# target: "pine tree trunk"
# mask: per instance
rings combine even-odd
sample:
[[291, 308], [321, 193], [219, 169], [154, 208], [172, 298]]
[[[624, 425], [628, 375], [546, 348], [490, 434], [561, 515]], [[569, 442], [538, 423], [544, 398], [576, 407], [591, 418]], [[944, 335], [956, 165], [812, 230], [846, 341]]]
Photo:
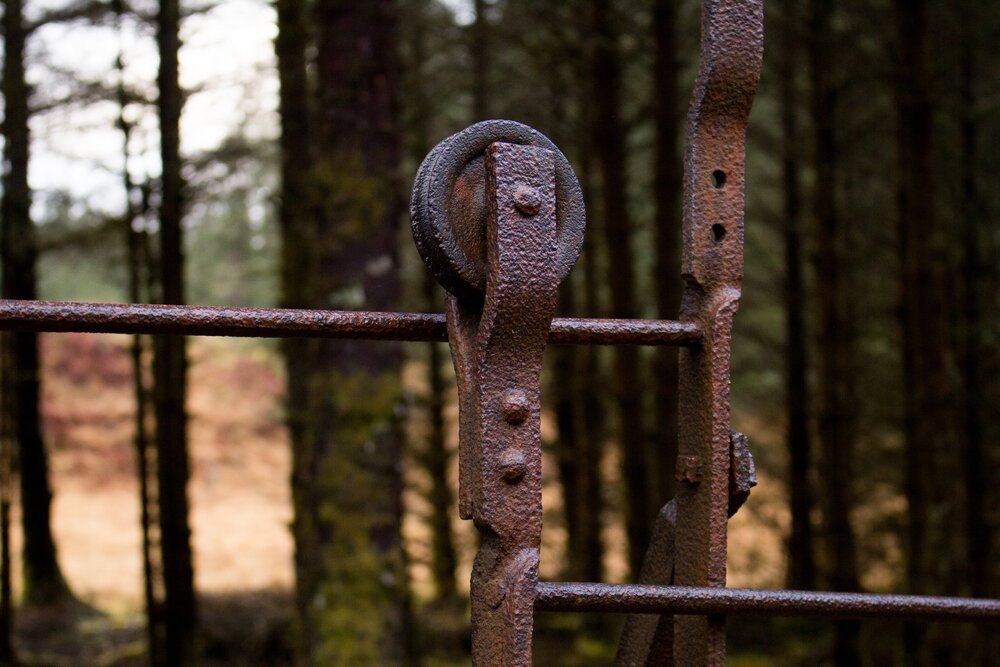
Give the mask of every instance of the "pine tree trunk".
[[472, 31], [471, 57], [472, 63], [473, 121], [479, 121], [489, 119], [490, 108], [489, 81], [489, 52], [490, 30], [487, 17], [486, 0], [473, 0], [475, 16]]
[[[586, 380], [580, 383], [576, 400], [582, 412], [583, 418], [580, 435], [581, 459], [578, 472], [580, 488], [578, 495], [581, 503], [579, 525], [581, 551], [579, 555], [581, 581], [603, 581], [604, 546], [602, 540], [602, 517], [605, 505], [600, 467], [603, 463], [606, 422], [605, 407], [599, 392], [605, 385], [606, 372], [601, 362], [600, 351], [597, 346], [585, 346], [579, 351], [580, 377]], [[583, 251], [576, 272], [581, 277], [584, 312], [592, 316], [602, 312], [598, 291], [599, 267], [595, 234], [585, 235]], [[593, 158], [588, 137], [580, 141], [580, 179], [588, 211], [593, 211]]]
[[[852, 497], [853, 428], [848, 397], [852, 396], [850, 358], [852, 324], [845, 315], [844, 275], [841, 248], [844, 235], [837, 197], [838, 151], [836, 140], [836, 90], [831, 80], [834, 57], [831, 30], [832, 0], [812, 0], [809, 7], [809, 42], [810, 110], [813, 117], [815, 174], [814, 214], [817, 234], [816, 268], [817, 272], [818, 334], [819, 435], [821, 452], [825, 530], [830, 560], [829, 584], [836, 590], [851, 591], [859, 588], [854, 532], [850, 520]], [[860, 665], [857, 621], [837, 621], [834, 652], [836, 665]]]
[[6, 376], [12, 363], [8, 356], [11, 348], [6, 339], [11, 335], [7, 332], [0, 332], [0, 667], [15, 667], [17, 660], [13, 641], [14, 611], [12, 584], [11, 523], [11, 511], [13, 491], [13, 452], [14, 446], [11, 420], [12, 410], [9, 404], [10, 394]]
[[785, 329], [787, 354], [786, 387], [787, 445], [789, 457], [789, 493], [791, 528], [788, 543], [787, 587], [800, 590], [813, 590], [817, 584], [811, 519], [813, 499], [809, 478], [812, 463], [808, 416], [810, 396], [807, 378], [808, 366], [806, 337], [802, 237], [801, 227], [802, 201], [800, 176], [801, 162], [798, 111], [801, 100], [795, 82], [795, 73], [799, 58], [797, 0], [785, 3], [783, 22], [779, 35], [779, 76], [781, 116], [781, 130], [783, 137], [782, 175], [784, 204], [785, 279], [784, 283]]
[[[554, 453], [556, 457], [563, 498], [563, 513], [566, 529], [566, 549], [561, 576], [570, 581], [599, 581], [601, 570], [600, 517], [602, 505], [597, 474], [599, 462], [596, 457], [598, 434], [588, 430], [586, 407], [594, 378], [585, 376], [582, 371], [587, 351], [580, 346], [555, 346], [549, 353], [551, 378], [544, 394], [552, 398], [558, 432]], [[568, 64], [563, 59], [565, 54], [573, 51], [576, 43], [567, 35], [565, 23], [576, 15], [575, 9], [555, 3], [543, 3], [535, 6], [529, 20], [538, 21], [549, 48], [537, 54], [537, 65], [543, 77], [542, 86], [546, 92], [539, 122], [548, 129], [549, 135], [557, 145], [564, 145], [583, 162], [589, 161], [589, 136], [581, 141], [579, 136], [573, 137], [569, 124], [575, 120], [571, 111], [575, 93], [589, 99], [590, 91], [574, 87], [566, 72]], [[569, 317], [580, 316], [581, 277], [586, 270], [586, 256], [559, 286], [556, 316]], [[571, 146], [572, 139], [577, 139], [575, 147]]]
[[[582, 416], [579, 382], [579, 364], [577, 350], [572, 346], [559, 346], [551, 351], [551, 383], [549, 394], [552, 398], [558, 432], [555, 452], [563, 494], [564, 515], [567, 539], [563, 578], [572, 581], [581, 581], [584, 551], [582, 524], [585, 519], [583, 513], [587, 511], [581, 492], [583, 483], [581, 468], [586, 464], [586, 453], [583, 449]], [[573, 277], [569, 276], [560, 286], [557, 308], [560, 317], [573, 317], [576, 313], [576, 302], [573, 286]]]
[[962, 32], [959, 80], [961, 103], [960, 134], [961, 138], [962, 207], [962, 245], [961, 280], [963, 288], [962, 345], [961, 360], [963, 387], [964, 463], [966, 502], [965, 538], [968, 563], [969, 594], [978, 597], [989, 596], [989, 541], [983, 537], [991, 533], [987, 517], [986, 485], [988, 465], [983, 446], [986, 433], [984, 418], [988, 410], [986, 385], [983, 375], [983, 361], [987, 355], [982, 333], [987, 327], [983, 311], [983, 286], [989, 284], [982, 253], [981, 221], [984, 215], [979, 186], [980, 127], [977, 86], [979, 71], [975, 37], [978, 14], [969, 7], [961, 10]]
[[[133, 375], [133, 395], [135, 403], [135, 429], [133, 442], [136, 452], [140, 507], [141, 554], [143, 569], [143, 593], [147, 624], [147, 653], [151, 667], [164, 666], [165, 654], [161, 607], [157, 594], [157, 582], [162, 589], [161, 570], [154, 566], [153, 522], [155, 515], [155, 498], [152, 485], [153, 465], [155, 458], [154, 444], [149, 433], [150, 408], [152, 401], [148, 387], [146, 361], [146, 336], [134, 335], [131, 342], [130, 353]], [[122, 222], [128, 266], [128, 291], [130, 303], [142, 303], [149, 300], [143, 293], [143, 234], [133, 227], [139, 213], [132, 199], [137, 191], [129, 170], [129, 149], [132, 127], [126, 119], [125, 110], [128, 100], [124, 82], [124, 65], [121, 52], [115, 62], [119, 79], [117, 92], [119, 111], [117, 125], [122, 134], [123, 146], [123, 162], [122, 183], [126, 201], [126, 210]], [[116, 19], [120, 30], [123, 7], [119, 3], [116, 7]]]
[[[594, 141], [596, 147], [603, 198], [603, 220], [605, 248], [609, 258], [608, 277], [612, 301], [612, 316], [618, 318], [635, 317], [634, 275], [632, 254], [630, 249], [631, 227], [626, 200], [624, 130], [621, 118], [620, 86], [621, 81], [617, 34], [610, 0], [594, 0], [592, 17], [595, 39], [593, 70], [594, 102], [597, 108]], [[639, 571], [650, 534], [651, 520], [648, 481], [648, 465], [642, 405], [642, 389], [637, 347], [620, 346], [615, 349], [614, 385], [620, 427], [619, 434], [623, 455], [626, 498], [625, 508], [630, 570], [636, 576]]]
[[[451, 455], [447, 448], [445, 420], [445, 409], [448, 384], [442, 366], [445, 357], [440, 342], [427, 343], [428, 383], [429, 392], [426, 403], [429, 430], [425, 449], [416, 457], [426, 467], [431, 483], [429, 498], [431, 509], [431, 570], [438, 600], [461, 604], [456, 585], [457, 555], [452, 531], [453, 497], [449, 473]], [[425, 1], [413, 5], [410, 9], [414, 14], [408, 34], [400, 36], [407, 38], [412, 61], [407, 65], [409, 114], [410, 124], [406, 133], [411, 137], [414, 161], [419, 163], [430, 149], [431, 108], [433, 104], [426, 92], [428, 83], [422, 75], [420, 68], [427, 62], [427, 15], [430, 3]], [[440, 312], [442, 308], [440, 287], [429, 271], [423, 271], [423, 294], [425, 307], [428, 312]]]
[[[983, 287], [989, 283], [982, 256], [981, 222], [984, 216], [979, 187], [980, 122], [977, 109], [978, 101], [977, 85], [979, 60], [976, 50], [977, 3], [958, 8], [961, 34], [959, 65], [961, 192], [961, 267], [958, 271], [962, 297], [959, 329], [961, 382], [960, 413], [962, 428], [957, 435], [961, 438], [965, 501], [963, 543], [965, 560], [964, 579], [967, 583], [961, 592], [976, 597], [990, 597], [990, 566], [989, 541], [985, 536], [992, 535], [988, 519], [987, 483], [989, 464], [984, 445], [987, 437], [983, 419], [989, 408], [987, 387], [982, 370], [989, 353], [983, 339], [983, 332], [987, 327], [983, 312]], [[968, 665], [987, 665], [991, 653], [983, 633], [976, 628], [967, 628], [964, 635], [969, 652], [964, 659]]]
[[[154, 338], [154, 387], [160, 532], [165, 594], [164, 617], [166, 653], [166, 664], [171, 666], [192, 665], [198, 662], [197, 621], [187, 489], [189, 470], [187, 435], [186, 394], [186, 345], [184, 337], [160, 335]], [[160, 60], [158, 79], [158, 105], [162, 164], [160, 217], [160, 274], [161, 302], [169, 304], [184, 304], [184, 263], [181, 219], [183, 214], [181, 163], [179, 151], [179, 126], [182, 98], [178, 77], [179, 25], [179, 0], [160, 0], [157, 38]]]
[[[12, 363], [6, 376], [12, 429], [17, 443], [18, 453], [24, 545], [24, 599], [27, 604], [52, 604], [66, 599], [69, 593], [59, 567], [50, 521], [52, 494], [49, 481], [47, 456], [42, 435], [39, 407], [40, 381], [38, 334], [20, 332], [4, 337], [11, 347], [7, 354]], [[4, 298], [36, 299], [35, 263], [37, 255], [34, 226], [30, 218], [31, 194], [28, 182], [28, 167], [30, 146], [29, 127], [28, 85], [25, 79], [25, 30], [21, 0], [11, 0], [4, 5], [4, 64], [2, 85], [5, 113], [3, 125], [4, 153], [3, 196], [0, 205], [0, 259], [3, 265], [1, 293]]]
[[[960, 532], [954, 528], [962, 524], [961, 494], [954, 492], [953, 483], [963, 474], [954, 450], [960, 445], [955, 422], [956, 394], [948, 368], [948, 304], [946, 236], [934, 213], [934, 180], [931, 167], [932, 123], [927, 54], [927, 6], [925, 0], [895, 0], [895, 13], [899, 68], [894, 77], [898, 120], [897, 152], [901, 327], [903, 336], [904, 427], [907, 487], [910, 521], [907, 570], [911, 593], [942, 594], [957, 589]], [[931, 625], [925, 632], [909, 623], [906, 642], [910, 664], [946, 664], [955, 658], [959, 634]]]
[[[281, 173], [281, 196], [278, 214], [282, 237], [282, 306], [286, 308], [305, 308], [309, 306], [309, 297], [315, 290], [314, 283], [317, 269], [315, 256], [317, 212], [309, 186], [309, 178], [315, 159], [309, 111], [309, 88], [306, 59], [309, 36], [306, 26], [306, 6], [303, 0], [278, 0], [276, 4], [278, 28], [275, 44], [280, 86], [279, 94]], [[286, 358], [290, 410], [289, 417], [293, 442], [300, 440], [297, 405], [305, 409], [305, 370], [310, 367], [309, 355], [316, 347], [316, 342], [298, 339], [284, 339], [283, 346]]]
[[[412, 659], [406, 575], [400, 537], [402, 432], [400, 426], [402, 352], [398, 343], [324, 340], [306, 348], [307, 367], [296, 354], [289, 358], [289, 409], [293, 443], [293, 495], [300, 633], [299, 662], [303, 665], [403, 665]], [[316, 7], [318, 100], [316, 131], [310, 138], [320, 151], [310, 176], [317, 220], [312, 249], [294, 245], [303, 239], [299, 233], [286, 240], [286, 282], [302, 274], [289, 264], [299, 252], [306, 271], [315, 260], [316, 280], [307, 291], [285, 282], [286, 299], [303, 298], [309, 307], [393, 310], [400, 290], [396, 243], [402, 207], [397, 181], [400, 157], [396, 92], [395, 8], [388, 0], [361, 3], [332, 0]], [[282, 63], [282, 112], [303, 113], [287, 107], [302, 69], [295, 65], [290, 81]], [[287, 42], [279, 36], [279, 57]], [[285, 153], [282, 161], [299, 158]]]
[[[282, 191], [279, 215], [282, 233], [282, 306], [288, 308], [310, 308], [316, 293], [318, 218], [318, 203], [314, 204], [309, 181], [315, 161], [312, 128], [309, 113], [309, 91], [305, 51], [309, 44], [304, 3], [299, 0], [278, 0], [277, 7], [279, 29], [276, 42], [280, 89]], [[322, 399], [312, 375], [317, 367], [319, 342], [308, 339], [287, 339], [282, 342], [287, 376], [287, 417], [293, 453], [292, 487], [294, 510], [293, 534], [295, 539], [296, 601], [298, 632], [296, 647], [298, 665], [316, 665], [313, 653], [318, 642], [316, 625], [312, 618], [316, 612], [322, 555], [312, 529], [316, 504], [312, 444], [314, 425]]]
[[[432, 342], [427, 345], [428, 380], [429, 388], [427, 407], [430, 427], [425, 458], [427, 470], [431, 478], [431, 490], [430, 494], [432, 545], [432, 572], [438, 599], [452, 601], [458, 598], [456, 583], [457, 557], [452, 535], [451, 520], [453, 513], [453, 497], [448, 474], [450, 456], [446, 444], [445, 417], [444, 413], [446, 384], [442, 366], [444, 362], [440, 343]], [[440, 292], [440, 286], [428, 271], [424, 277], [425, 298], [428, 308], [433, 312], [439, 311], [437, 296]]]
[[[280, 85], [279, 108], [281, 127], [281, 193], [279, 216], [282, 238], [281, 272], [282, 308], [309, 308], [317, 271], [316, 248], [316, 211], [310, 200], [309, 177], [314, 161], [309, 113], [309, 91], [305, 53], [309, 43], [306, 27], [305, 4], [300, 0], [280, 0], [276, 3], [278, 28], [275, 45]], [[281, 341], [285, 362], [287, 394], [287, 420], [292, 448], [293, 462], [291, 482], [295, 515], [294, 519], [297, 631], [297, 665], [313, 665], [310, 651], [315, 643], [313, 626], [309, 619], [315, 608], [317, 556], [313, 545], [300, 536], [308, 532], [307, 511], [313, 504], [310, 492], [311, 472], [307, 464], [310, 454], [310, 422], [317, 414], [319, 395], [311, 386], [310, 373], [316, 366], [318, 341], [292, 338]]]
[[[679, 134], [677, 38], [678, 8], [675, 2], [656, 1], [654, 5], [656, 113], [655, 176], [657, 312], [661, 319], [677, 319], [683, 285], [680, 275], [680, 236], [681, 226], [680, 207], [681, 167], [678, 138]], [[651, 434], [649, 450], [651, 475], [650, 516], [656, 516], [662, 506], [674, 496], [678, 429], [678, 350], [669, 346], [659, 346], [655, 352], [655, 430]]]

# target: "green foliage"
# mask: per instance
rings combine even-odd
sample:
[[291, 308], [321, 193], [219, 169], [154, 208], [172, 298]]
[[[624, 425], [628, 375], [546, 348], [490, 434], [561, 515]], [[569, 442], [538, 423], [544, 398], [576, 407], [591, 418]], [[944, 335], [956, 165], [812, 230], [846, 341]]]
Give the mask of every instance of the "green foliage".
[[123, 301], [127, 290], [127, 269], [123, 226], [115, 219], [101, 215], [74, 201], [66, 193], [45, 193], [35, 198], [44, 201], [46, 217], [37, 227], [40, 249], [37, 269], [39, 298], [48, 300]]
[[[317, 240], [321, 247], [320, 254], [336, 256], [373, 233], [373, 222], [383, 220], [385, 212], [393, 194], [384, 175], [367, 175], [362, 156], [356, 152], [342, 151], [319, 160], [310, 174], [311, 195], [322, 218], [336, 222], [325, 236]], [[359, 304], [344, 307], [359, 308]]]
[[272, 141], [237, 135], [225, 140], [222, 150], [194, 158], [187, 186], [188, 213], [185, 219], [188, 297], [190, 302], [234, 306], [270, 306], [276, 303], [278, 285], [277, 268], [281, 242], [274, 203], [278, 187], [276, 153]]
[[[229, 150], [193, 158], [186, 191], [187, 209], [185, 220], [186, 283], [189, 303], [212, 305], [269, 307], [276, 302], [278, 256], [280, 241], [273, 202], [277, 185], [274, 146], [237, 136], [227, 141]], [[92, 210], [63, 193], [44, 193], [46, 218], [39, 226], [41, 249], [38, 271], [40, 299], [124, 302], [128, 284], [125, 221], [121, 216]], [[141, 215], [132, 225], [142, 230], [149, 247], [156, 247], [156, 225], [154, 216]]]

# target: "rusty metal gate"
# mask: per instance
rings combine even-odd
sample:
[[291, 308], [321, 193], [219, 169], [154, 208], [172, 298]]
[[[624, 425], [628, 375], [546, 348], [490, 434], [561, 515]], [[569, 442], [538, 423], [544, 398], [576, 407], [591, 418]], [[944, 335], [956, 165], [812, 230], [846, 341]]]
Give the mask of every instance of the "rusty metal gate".
[[[474, 522], [482, 537], [471, 581], [473, 660], [478, 666], [530, 666], [534, 611], [593, 611], [629, 613], [616, 658], [616, 665], [724, 665], [725, 657], [724, 619], [732, 614], [941, 619], [1000, 619], [1000, 600], [725, 588], [727, 519], [744, 503], [756, 479], [745, 437], [729, 430], [730, 332], [740, 296], [743, 256], [745, 126], [762, 64], [763, 0], [704, 0], [701, 63], [688, 118], [684, 167], [683, 274], [686, 285], [678, 321], [553, 318], [557, 285], [573, 265], [582, 245], [585, 217], [582, 194], [569, 162], [547, 138], [527, 127], [507, 120], [482, 122], [441, 142], [426, 158], [416, 176], [410, 210], [415, 242], [429, 269], [448, 292], [446, 314], [322, 311], [8, 301], [0, 302], [0, 330], [271, 337], [311, 337], [450, 342], [460, 397], [460, 514]], [[540, 373], [545, 344], [668, 345], [680, 347], [678, 495], [660, 512], [638, 585], [538, 582], [541, 524]]]

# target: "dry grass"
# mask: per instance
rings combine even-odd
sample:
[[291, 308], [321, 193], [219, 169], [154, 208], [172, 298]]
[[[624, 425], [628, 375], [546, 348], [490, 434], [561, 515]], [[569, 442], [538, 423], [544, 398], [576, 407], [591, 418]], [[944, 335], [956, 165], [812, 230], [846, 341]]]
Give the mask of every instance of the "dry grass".
[[[192, 478], [189, 488], [197, 589], [207, 594], [291, 587], [293, 579], [289, 477], [290, 454], [279, 408], [283, 382], [274, 355], [266, 348], [241, 341], [192, 339], [189, 401]], [[50, 446], [51, 481], [54, 489], [53, 524], [63, 570], [75, 595], [90, 605], [113, 614], [132, 614], [141, 608], [141, 571], [138, 488], [135, 453], [132, 443], [134, 406], [126, 337], [66, 334], [43, 336], [45, 432]], [[14, 547], [17, 554], [20, 535], [15, 531]]]
[[[54, 489], [53, 524], [64, 572], [75, 595], [98, 613], [70, 614], [76, 633], [60, 633], [86, 641], [59, 649], [45, 633], [55, 629], [52, 618], [21, 617], [21, 643], [38, 647], [39, 664], [125, 665], [143, 652], [138, 484], [133, 438], [134, 407], [127, 337], [78, 334], [43, 335], [45, 432], [51, 453], [51, 478]], [[189, 411], [192, 476], [189, 488], [197, 586], [213, 628], [220, 631], [235, 624], [235, 636], [266, 616], [266, 628], [258, 628], [262, 647], [272, 640], [272, 629], [288, 622], [290, 590], [293, 584], [289, 445], [281, 411], [283, 376], [274, 346], [254, 341], [195, 338], [190, 341]], [[730, 526], [730, 585], [780, 587], [783, 567], [781, 540], [788, 522], [782, 489], [762, 475], [760, 486]], [[430, 597], [428, 507], [423, 495], [431, 480], [412, 464], [407, 469], [405, 537], [417, 599]], [[620, 456], [612, 442], [601, 465], [607, 509], [602, 519], [607, 579], [620, 582], [626, 575], [626, 553], [620, 515]], [[544, 461], [545, 530], [543, 536], [542, 577], [557, 578], [566, 556], [561, 494], [554, 461], [547, 454]], [[470, 523], [461, 521], [453, 509], [453, 529], [460, 556], [459, 583], [467, 581], [477, 541]], [[415, 395], [424, 392], [425, 369], [420, 363], [409, 363], [404, 374], [404, 386]], [[219, 655], [219, 664], [247, 664], [242, 658], [227, 656], [224, 637], [208, 640]], [[457, 450], [457, 409], [453, 399], [447, 407], [450, 448]], [[543, 415], [543, 441], [550, 443], [558, 438], [551, 414]], [[422, 418], [416, 410], [408, 428], [419, 439]], [[457, 486], [457, 461], [452, 460], [452, 487]], [[20, 535], [15, 532], [14, 554], [19, 552]], [[75, 656], [60, 662], [72, 650]]]

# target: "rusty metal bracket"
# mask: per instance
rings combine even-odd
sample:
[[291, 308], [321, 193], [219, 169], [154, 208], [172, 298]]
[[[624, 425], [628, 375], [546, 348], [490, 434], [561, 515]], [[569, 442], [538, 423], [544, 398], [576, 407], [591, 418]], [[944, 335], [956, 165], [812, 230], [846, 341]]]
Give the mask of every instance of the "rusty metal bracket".
[[[483, 667], [531, 666], [531, 645], [542, 523], [541, 490], [540, 386], [542, 357], [555, 307], [557, 284], [575, 260], [583, 230], [582, 198], [563, 200], [563, 195], [579, 188], [565, 158], [547, 140], [528, 143], [505, 143], [538, 135], [534, 131], [505, 133], [514, 123], [480, 124], [446, 140], [429, 154], [414, 186], [413, 229], [425, 261], [450, 292], [446, 312], [460, 400], [460, 514], [473, 520], [482, 537], [471, 579], [473, 664]], [[465, 164], [439, 159], [459, 146], [480, 146], [484, 153], [458, 151], [463, 160], [483, 163], [483, 183], [477, 183]], [[483, 238], [484, 248], [458, 254], [458, 245], [437, 245], [442, 239], [461, 236]], [[484, 293], [477, 293], [478, 282], [467, 275], [476, 255], [484, 257]], [[422, 203], [422, 198], [440, 202], [459, 200], [462, 204], [435, 211]], [[424, 191], [429, 183], [444, 187], [446, 192]], [[483, 233], [477, 229], [486, 210]]]
[[475, 124], [443, 140], [425, 157], [416, 174], [411, 199], [411, 227], [418, 251], [433, 275], [449, 292], [457, 296], [481, 297], [487, 286], [487, 206], [485, 166], [486, 149], [495, 142], [541, 147], [553, 153], [555, 173], [557, 245], [556, 260], [558, 280], [564, 278], [575, 262], [582, 247], [585, 224], [585, 211], [582, 190], [568, 160], [549, 139], [529, 126], [506, 120], [491, 120]]
[[[665, 667], [673, 665], [673, 616], [656, 616], [645, 614], [632, 614], [625, 621], [614, 663], [615, 667]], [[643, 561], [638, 583], [645, 586], [665, 586], [674, 584], [675, 531], [677, 512], [677, 500], [670, 500], [660, 511], [655, 522], [652, 536]], [[728, 515], [730, 519], [748, 499], [752, 488], [757, 485], [756, 470], [748, 440], [744, 434], [733, 431], [730, 435], [729, 498]]]
[[[725, 587], [730, 455], [729, 366], [732, 322], [740, 297], [743, 267], [745, 128], [761, 70], [763, 50], [763, 0], [704, 0], [702, 7], [702, 43], [700, 67], [688, 115], [684, 166], [682, 275], [685, 281], [680, 320], [696, 322], [705, 332], [702, 346], [679, 351], [679, 464], [694, 465], [701, 471], [697, 479], [685, 479], [679, 486], [676, 503], [674, 582], [680, 586]], [[680, 665], [725, 665], [725, 622], [722, 616], [677, 616], [674, 623], [673, 642], [674, 663]]]

